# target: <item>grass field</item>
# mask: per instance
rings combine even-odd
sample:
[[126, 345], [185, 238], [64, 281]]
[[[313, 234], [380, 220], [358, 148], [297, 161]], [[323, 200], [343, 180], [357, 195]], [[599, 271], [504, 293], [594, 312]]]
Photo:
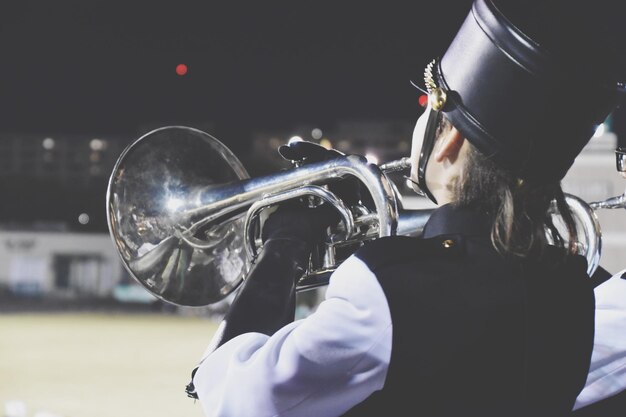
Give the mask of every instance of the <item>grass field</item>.
[[72, 314], [0, 314], [0, 415], [4, 416], [6, 402], [21, 401], [26, 405], [28, 417], [44, 412], [64, 417], [199, 417], [203, 415], [200, 404], [186, 397], [184, 386], [188, 383], [190, 372], [202, 355], [217, 325], [208, 319], [192, 317], [153, 315], [76, 313]]

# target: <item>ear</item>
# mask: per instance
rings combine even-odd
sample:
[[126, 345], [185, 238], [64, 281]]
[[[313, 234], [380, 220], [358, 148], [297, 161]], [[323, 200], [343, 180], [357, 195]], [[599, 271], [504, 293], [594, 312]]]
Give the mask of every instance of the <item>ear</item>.
[[461, 133], [454, 127], [452, 127], [439, 138], [440, 143], [436, 148], [434, 156], [436, 162], [441, 162], [448, 159], [454, 162], [458, 156], [465, 139]]

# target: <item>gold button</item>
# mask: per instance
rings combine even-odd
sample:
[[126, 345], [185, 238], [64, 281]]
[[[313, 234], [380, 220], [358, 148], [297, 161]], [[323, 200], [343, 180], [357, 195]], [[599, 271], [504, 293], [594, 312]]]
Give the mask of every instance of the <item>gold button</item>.
[[442, 244], [444, 248], [452, 248], [450, 247], [454, 246], [454, 241], [451, 239], [447, 239], [443, 241]]

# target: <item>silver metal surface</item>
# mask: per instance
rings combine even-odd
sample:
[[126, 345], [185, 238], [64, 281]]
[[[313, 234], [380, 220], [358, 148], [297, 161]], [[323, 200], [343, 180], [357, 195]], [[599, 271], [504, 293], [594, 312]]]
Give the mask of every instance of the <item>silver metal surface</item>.
[[626, 208], [626, 189], [624, 194], [606, 199], [606, 200], [595, 202], [590, 203], [590, 206], [594, 209], [615, 209]]
[[616, 156], [616, 168], [618, 172], [626, 172], [626, 148], [619, 148], [615, 150]]
[[411, 167], [410, 157], [403, 157], [403, 158], [380, 165], [380, 170], [385, 173], [395, 172], [405, 170]]
[[576, 196], [565, 193], [565, 199], [572, 213], [577, 226], [578, 253], [586, 257], [588, 266], [587, 272], [591, 276], [598, 267], [601, 255], [602, 245], [602, 236], [600, 224], [596, 215], [592, 207], [583, 200]]
[[237, 183], [249, 177], [245, 169], [231, 151], [215, 138], [198, 130], [185, 127], [166, 127], [151, 132], [141, 137], [127, 148], [118, 160], [110, 179], [107, 194], [107, 215], [110, 232], [124, 265], [133, 277], [156, 297], [174, 304], [192, 306], [206, 305], [221, 300], [238, 286], [246, 273], [246, 259], [243, 247], [243, 213], [232, 212], [230, 217], [221, 222], [205, 223], [202, 218], [186, 215], [199, 205], [194, 198], [195, 190], [221, 189], [224, 184]]
[[259, 214], [262, 209], [274, 206], [282, 202], [306, 196], [315, 196], [324, 200], [328, 203], [334, 206], [339, 213], [344, 226], [341, 233], [337, 235], [332, 235], [328, 237], [330, 244], [334, 243], [338, 241], [344, 241], [354, 236], [354, 220], [349, 210], [342, 201], [329, 191], [321, 186], [311, 185], [284, 191], [275, 194], [266, 196], [262, 199], [252, 204], [247, 212], [244, 224], [244, 229], [248, 235], [245, 241], [246, 252], [250, 261], [256, 257], [257, 251], [256, 243], [257, 237], [252, 232], [254, 228], [252, 226], [258, 219]]

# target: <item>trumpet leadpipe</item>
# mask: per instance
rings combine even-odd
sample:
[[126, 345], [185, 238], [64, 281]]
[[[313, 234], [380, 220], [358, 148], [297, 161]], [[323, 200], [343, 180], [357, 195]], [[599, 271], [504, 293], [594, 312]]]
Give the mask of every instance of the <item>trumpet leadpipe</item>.
[[403, 158], [385, 163], [379, 166], [380, 170], [385, 173], [401, 171], [411, 167], [410, 157], [403, 157]]

